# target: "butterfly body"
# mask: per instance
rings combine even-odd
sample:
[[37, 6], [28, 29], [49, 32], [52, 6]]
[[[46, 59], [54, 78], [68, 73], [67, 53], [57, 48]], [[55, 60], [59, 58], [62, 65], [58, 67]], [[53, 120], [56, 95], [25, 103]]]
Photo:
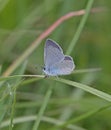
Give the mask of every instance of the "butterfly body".
[[44, 50], [44, 61], [45, 65], [43, 69], [43, 71], [46, 75], [51, 76], [66, 75], [70, 74], [73, 70], [75, 67], [73, 60], [71, 56], [67, 56], [63, 54], [63, 50], [62, 49], [57, 43], [52, 40], [48, 39], [46, 42]]

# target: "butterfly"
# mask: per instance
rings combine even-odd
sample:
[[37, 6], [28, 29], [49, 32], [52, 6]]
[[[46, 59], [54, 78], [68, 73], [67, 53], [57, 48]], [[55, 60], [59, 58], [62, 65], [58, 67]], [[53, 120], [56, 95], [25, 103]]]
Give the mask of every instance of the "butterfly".
[[50, 39], [47, 39], [45, 44], [44, 51], [44, 64], [45, 64], [43, 68], [43, 72], [47, 75], [45, 76], [54, 76], [63, 75], [67, 75], [69, 74], [74, 70], [75, 66], [73, 59], [71, 56], [64, 55], [63, 52], [62, 48], [54, 41]]

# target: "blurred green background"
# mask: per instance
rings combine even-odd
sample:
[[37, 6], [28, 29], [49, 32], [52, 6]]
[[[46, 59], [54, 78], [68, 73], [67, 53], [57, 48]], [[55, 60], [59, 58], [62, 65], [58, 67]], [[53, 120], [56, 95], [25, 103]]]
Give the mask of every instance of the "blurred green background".
[[[82, 1], [74, 0], [42, 0], [0, 0], [0, 60], [1, 74], [11, 65], [13, 61], [23, 53], [41, 33], [45, 31], [49, 26], [62, 16], [72, 11], [78, 11], [85, 8], [88, 0], [80, 0]], [[102, 68], [102, 70], [98, 72], [92, 72], [77, 74], [73, 74], [69, 76], [62, 77], [87, 84], [107, 93], [111, 94], [111, 29], [111, 0], [99, 0], [93, 2], [93, 7], [100, 8], [104, 8], [99, 12], [90, 14], [80, 37], [76, 45], [71, 54], [74, 60], [76, 65], [76, 69]], [[48, 117], [52, 117], [58, 120], [67, 120], [75, 117], [75, 118], [88, 111], [92, 109], [101, 107], [109, 103], [95, 96], [85, 92], [79, 89], [74, 88], [61, 83], [56, 83], [55, 88], [54, 86], [53, 94], [44, 115]], [[44, 97], [44, 95], [49, 85], [50, 80], [42, 80], [29, 84], [24, 85], [19, 87], [17, 91], [17, 98], [15, 111], [14, 118], [19, 117], [31, 115], [35, 115], [38, 111], [40, 107]], [[59, 27], [54, 30], [48, 38], [52, 39], [59, 43], [62, 47], [65, 53], [76, 31], [82, 16], [78, 16], [69, 19], [61, 24]], [[80, 130], [84, 129], [89, 130], [111, 130], [111, 109], [108, 109], [82, 120], [80, 122], [73, 124], [79, 126], [75, 130]], [[23, 62], [20, 67], [25, 66], [24, 74], [42, 74], [41, 65], [44, 65], [43, 56], [44, 44], [46, 40], [45, 38], [38, 47], [26, 61], [28, 62], [26, 67]], [[8, 101], [8, 105], [11, 102], [6, 100], [11, 96], [9, 94], [5, 99], [0, 102], [0, 112], [1, 116], [0, 120], [1, 122], [7, 119], [10, 119], [10, 105], [6, 106]], [[33, 121], [27, 121], [14, 125], [14, 130], [32, 130]], [[50, 130], [53, 125], [45, 121], [40, 124], [39, 130], [43, 130], [45, 129]], [[6, 87], [15, 84], [11, 81], [4, 84], [4, 89], [2, 90], [8, 91]], [[15, 74], [21, 74], [18, 68], [15, 72]], [[3, 127], [2, 130], [8, 130], [8, 127]], [[68, 130], [68, 128], [63, 128], [64, 130]], [[51, 84], [55, 83], [53, 80]], [[0, 89], [1, 93], [4, 92]]]

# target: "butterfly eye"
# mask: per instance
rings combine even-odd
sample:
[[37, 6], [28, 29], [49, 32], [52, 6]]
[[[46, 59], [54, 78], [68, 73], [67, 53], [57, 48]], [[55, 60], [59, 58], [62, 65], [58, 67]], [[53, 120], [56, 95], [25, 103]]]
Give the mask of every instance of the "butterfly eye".
[[46, 70], [45, 66], [44, 68], [43, 66], [43, 70]]

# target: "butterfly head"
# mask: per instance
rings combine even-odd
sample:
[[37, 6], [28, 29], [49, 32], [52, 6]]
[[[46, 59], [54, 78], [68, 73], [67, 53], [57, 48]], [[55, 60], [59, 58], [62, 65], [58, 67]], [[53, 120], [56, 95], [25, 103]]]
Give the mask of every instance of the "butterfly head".
[[47, 74], [47, 70], [45, 66], [42, 68], [42, 69], [45, 74]]

